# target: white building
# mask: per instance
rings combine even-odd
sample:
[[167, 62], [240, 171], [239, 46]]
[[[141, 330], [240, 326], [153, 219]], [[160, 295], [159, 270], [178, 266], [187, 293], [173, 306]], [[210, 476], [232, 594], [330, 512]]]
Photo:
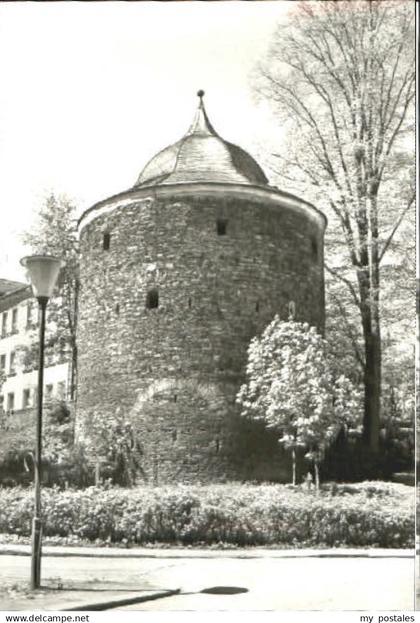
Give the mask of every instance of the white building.
[[[12, 415], [17, 411], [29, 409], [35, 405], [36, 397], [38, 366], [37, 357], [28, 358], [26, 347], [37, 344], [38, 314], [38, 305], [32, 294], [31, 289], [28, 285], [0, 278], [0, 410]], [[45, 360], [44, 381], [44, 399], [66, 399], [69, 374], [69, 366], [67, 354], [63, 353], [59, 356], [46, 356]]]

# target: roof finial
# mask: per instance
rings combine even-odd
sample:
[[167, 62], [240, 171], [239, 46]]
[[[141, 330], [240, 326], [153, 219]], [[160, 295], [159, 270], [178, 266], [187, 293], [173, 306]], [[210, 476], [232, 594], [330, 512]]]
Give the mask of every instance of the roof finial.
[[187, 134], [188, 135], [194, 134], [209, 135], [218, 136], [211, 124], [207, 116], [203, 100], [205, 92], [201, 89], [197, 91], [197, 95], [199, 98], [199, 104], [196, 113], [195, 118]]

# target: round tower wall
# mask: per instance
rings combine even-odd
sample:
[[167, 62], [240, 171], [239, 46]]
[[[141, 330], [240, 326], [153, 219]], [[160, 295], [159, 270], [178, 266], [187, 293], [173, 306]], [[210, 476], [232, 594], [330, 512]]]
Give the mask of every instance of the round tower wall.
[[178, 191], [170, 195], [136, 198], [120, 207], [112, 207], [86, 224], [81, 231], [81, 283], [79, 326], [78, 418], [82, 423], [94, 411], [111, 416], [118, 411], [131, 420], [137, 429], [142, 451], [142, 472], [145, 480], [153, 483], [207, 481], [241, 478], [285, 480], [289, 478], [289, 460], [282, 455], [273, 435], [262, 426], [242, 419], [235, 405], [235, 395], [243, 379], [249, 342], [255, 335], [260, 334], [276, 314], [287, 320], [291, 300], [295, 306], [295, 318], [323, 329], [324, 321], [323, 248], [323, 223], [319, 217], [313, 218], [306, 213], [256, 198], [224, 194], [187, 196]]

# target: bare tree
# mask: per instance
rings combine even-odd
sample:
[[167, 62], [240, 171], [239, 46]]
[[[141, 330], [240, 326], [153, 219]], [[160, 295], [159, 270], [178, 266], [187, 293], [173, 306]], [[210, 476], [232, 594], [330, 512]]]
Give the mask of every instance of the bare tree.
[[292, 139], [282, 152], [273, 154], [276, 162], [276, 172], [291, 183], [295, 191], [302, 192], [328, 213], [330, 220], [330, 239], [334, 253], [326, 267], [329, 274], [340, 283], [359, 312], [362, 340], [361, 350], [351, 321], [347, 328], [363, 371], [364, 395], [363, 438], [373, 452], [378, 452], [381, 396], [381, 269], [415, 200], [410, 139], [414, 142], [412, 120], [415, 92], [414, 47], [414, 2], [388, 0], [316, 1], [295, 2], [292, 11], [296, 15], [286, 27], [278, 30], [265, 62], [258, 67], [256, 85], [259, 96], [268, 98]]

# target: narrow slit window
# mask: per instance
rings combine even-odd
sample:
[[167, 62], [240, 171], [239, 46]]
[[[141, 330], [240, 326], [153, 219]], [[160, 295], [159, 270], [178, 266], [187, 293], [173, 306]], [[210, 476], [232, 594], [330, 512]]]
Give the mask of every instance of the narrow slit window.
[[255, 305], [255, 311], [258, 313], [260, 310], [260, 304], [258, 300]]
[[103, 250], [107, 250], [106, 251], [110, 249], [110, 241], [111, 237], [109, 232], [103, 234]]
[[316, 238], [312, 237], [314, 238], [311, 238], [311, 249], [313, 257], [316, 259], [318, 258], [318, 244]]
[[289, 320], [293, 320], [295, 319], [296, 311], [296, 305], [294, 301], [290, 301], [288, 305]]
[[154, 309], [158, 308], [159, 304], [159, 297], [158, 290], [156, 289], [152, 289], [154, 290], [150, 290], [147, 294], [146, 303], [146, 308], [149, 309]]
[[217, 233], [219, 236], [226, 235], [227, 229], [227, 220], [225, 219], [217, 219], [216, 227], [217, 229]]
[[118, 302], [115, 307], [115, 312], [118, 316], [120, 312], [120, 306]]

